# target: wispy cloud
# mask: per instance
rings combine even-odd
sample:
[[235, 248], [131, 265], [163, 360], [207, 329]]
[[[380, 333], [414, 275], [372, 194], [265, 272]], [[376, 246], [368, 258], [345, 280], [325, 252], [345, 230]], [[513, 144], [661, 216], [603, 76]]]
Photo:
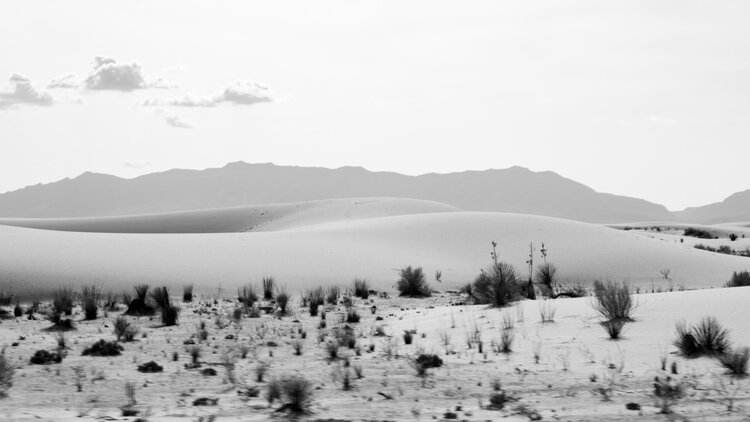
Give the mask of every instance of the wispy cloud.
[[178, 98], [164, 100], [160, 99], [152, 99], [144, 101], [141, 105], [148, 106], [162, 106], [167, 105], [171, 106], [192, 107], [214, 107], [224, 103], [243, 105], [250, 105], [258, 103], [273, 101], [273, 96], [269, 87], [263, 84], [252, 81], [237, 81], [227, 87], [221, 92], [213, 95], [200, 97], [201, 96], [188, 95]]
[[29, 78], [19, 74], [13, 74], [10, 78], [10, 89], [4, 92], [0, 92], [0, 108], [8, 108], [16, 105], [27, 104], [31, 105], [48, 106], [53, 104], [54, 98], [50, 93], [34, 86]]
[[183, 128], [187, 129], [195, 127], [192, 124], [180, 116], [176, 115], [166, 115], [165, 118], [166, 123], [171, 126], [177, 128]]

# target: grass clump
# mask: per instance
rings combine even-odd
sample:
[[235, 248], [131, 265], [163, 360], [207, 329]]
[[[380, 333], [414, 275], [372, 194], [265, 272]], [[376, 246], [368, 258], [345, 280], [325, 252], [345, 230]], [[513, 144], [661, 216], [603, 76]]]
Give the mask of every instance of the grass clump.
[[292, 376], [281, 380], [281, 390], [285, 402], [281, 410], [287, 410], [296, 413], [304, 413], [308, 411], [311, 404], [312, 404], [313, 386], [311, 382], [299, 376]]
[[133, 326], [125, 317], [120, 316], [115, 320], [114, 327], [114, 333], [117, 338], [117, 341], [120, 341], [124, 338], [125, 341], [133, 341], [134, 338], [138, 331], [137, 327]]
[[152, 316], [155, 312], [155, 308], [148, 300], [150, 287], [146, 284], [139, 284], [133, 287], [136, 296], [133, 298], [129, 295], [123, 294], [123, 298], [129, 306], [126, 312], [127, 315], [138, 316]]
[[98, 309], [102, 296], [102, 291], [101, 287], [93, 284], [89, 285], [85, 285], [80, 288], [80, 292], [81, 302], [85, 317], [86, 320], [95, 320], [97, 317]]
[[3, 352], [0, 356], [0, 398], [8, 396], [7, 395], [8, 390], [12, 387], [12, 383], [13, 377], [15, 373], [15, 368], [11, 365], [10, 361], [6, 358]]
[[161, 322], [166, 326], [173, 326], [177, 324], [179, 313], [179, 309], [175, 306], [171, 305], [169, 293], [167, 287], [161, 287], [153, 290], [150, 295], [152, 299], [160, 310], [161, 314]]
[[730, 280], [725, 283], [725, 287], [737, 287], [750, 286], [750, 272], [746, 271], [742, 271], [740, 272], [734, 272]]
[[519, 299], [521, 290], [515, 268], [509, 264], [501, 262], [496, 262], [481, 271], [474, 281], [471, 287], [471, 295], [475, 302], [479, 304], [490, 304], [496, 307], [501, 307]]
[[734, 376], [743, 377], [747, 375], [748, 361], [750, 358], [750, 348], [746, 347], [742, 347], [735, 350], [729, 351], [718, 357], [719, 363], [725, 368]]
[[188, 303], [192, 302], [193, 298], [193, 294], [194, 286], [193, 284], [190, 284], [183, 286], [183, 301], [184, 303]]
[[290, 295], [284, 286], [278, 289], [276, 297], [276, 303], [279, 308], [279, 310], [282, 315], [287, 313], [287, 309], [290, 299]]
[[252, 308], [253, 304], [258, 301], [258, 296], [256, 293], [254, 284], [247, 284], [241, 288], [238, 288], [238, 301], [243, 304], [247, 308]]
[[365, 279], [355, 278], [353, 282], [354, 286], [354, 295], [362, 299], [368, 299], [369, 295], [369, 287], [368, 283]]
[[100, 338], [100, 340], [84, 350], [82, 353], [83, 356], [119, 356], [124, 349], [118, 342], [106, 341]]
[[275, 282], [274, 277], [264, 277], [261, 282], [263, 292], [263, 296], [264, 300], [271, 300], [274, 298]]
[[678, 323], [676, 328], [677, 336], [673, 343], [681, 355], [688, 358], [695, 358], [703, 356], [717, 356], [722, 355], [730, 349], [729, 334], [728, 330], [722, 327], [716, 318], [712, 317], [705, 317], [697, 324], [688, 328], [684, 322]]
[[340, 295], [340, 288], [337, 286], [333, 285], [328, 287], [326, 291], [326, 301], [328, 304], [335, 305], [338, 303], [338, 299]]
[[622, 283], [609, 281], [605, 283], [598, 280], [594, 282], [594, 299], [592, 307], [607, 320], [613, 320], [620, 319], [624, 321], [632, 321], [631, 314], [634, 308], [634, 302], [629, 287], [626, 283]]
[[408, 266], [400, 270], [400, 277], [396, 285], [398, 291], [400, 296], [419, 297], [425, 297], [430, 296], [431, 292], [421, 267], [413, 268], [412, 266]]

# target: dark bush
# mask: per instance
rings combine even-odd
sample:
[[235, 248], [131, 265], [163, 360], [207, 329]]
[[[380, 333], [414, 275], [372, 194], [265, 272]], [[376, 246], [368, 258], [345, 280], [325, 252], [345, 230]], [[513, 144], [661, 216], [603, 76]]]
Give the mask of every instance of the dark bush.
[[81, 303], [83, 308], [86, 320], [95, 320], [97, 317], [98, 309], [102, 296], [101, 287], [93, 284], [82, 286], [80, 290]]
[[313, 391], [313, 384], [301, 377], [295, 376], [281, 380], [281, 388], [285, 401], [284, 407], [290, 411], [299, 413], [306, 412], [311, 404]]
[[355, 278], [353, 282], [354, 286], [354, 295], [362, 299], [368, 299], [369, 295], [369, 288], [368, 283], [365, 279]]
[[184, 286], [183, 287], [183, 302], [187, 303], [192, 302], [193, 298], [193, 294], [194, 286], [193, 284], [189, 284]]
[[399, 292], [400, 296], [421, 297], [430, 296], [430, 289], [428, 284], [425, 279], [423, 271], [421, 267], [413, 268], [412, 266], [408, 266], [400, 270], [400, 277], [396, 286]]
[[538, 285], [543, 286], [547, 296], [553, 296], [554, 292], [553, 292], [555, 284], [555, 277], [557, 270], [554, 264], [550, 263], [543, 263], [545, 264], [538, 265], [535, 271], [534, 280]]
[[122, 340], [123, 338], [127, 341], [132, 341], [137, 333], [138, 329], [130, 324], [130, 323], [124, 316], [120, 316], [115, 320], [114, 327], [114, 333], [116, 336], [118, 341]]
[[63, 357], [60, 353], [52, 352], [45, 350], [37, 350], [30, 360], [30, 364], [41, 364], [43, 365], [55, 363], [60, 363]]
[[152, 361], [145, 363], [137, 366], [139, 367], [137, 368], [139, 372], [148, 373], [152, 373], [161, 372], [163, 371], [163, 367], [158, 364], [154, 361]]
[[742, 271], [740, 272], [734, 272], [730, 280], [725, 285], [725, 287], [735, 287], [750, 286], [750, 272], [746, 271]]
[[273, 277], [264, 277], [261, 282], [263, 291], [264, 300], [272, 300], [274, 296], [275, 285], [275, 281]]
[[278, 306], [281, 314], [286, 314], [290, 296], [287, 290], [283, 287], [278, 289], [278, 292], [276, 296], [276, 303]]
[[124, 349], [118, 342], [112, 342], [101, 339], [83, 351], [82, 355], [87, 356], [119, 356]]
[[360, 320], [360, 316], [357, 312], [357, 311], [352, 309], [352, 310], [347, 311], [346, 316], [346, 322], [349, 323], [358, 323]]
[[405, 344], [409, 345], [412, 344], [413, 340], [413, 334], [411, 330], [405, 330], [403, 337], [404, 339]]
[[628, 285], [624, 283], [613, 282], [609, 281], [604, 283], [598, 280], [594, 282], [594, 300], [592, 306], [598, 312], [607, 320], [615, 320], [620, 319], [624, 321], [632, 321], [631, 316], [634, 305]]
[[473, 298], [477, 304], [490, 304], [496, 307], [501, 307], [519, 299], [521, 288], [517, 280], [517, 275], [515, 269], [512, 265], [502, 262], [498, 262], [491, 265], [481, 271], [474, 281], [472, 287], [472, 292]]
[[732, 241], [736, 241], [738, 237], [736, 234], [732, 233], [729, 235], [729, 239]]
[[442, 359], [438, 356], [433, 354], [420, 354], [415, 361], [417, 365], [427, 368], [436, 368], [441, 367], [443, 363]]
[[332, 305], [334, 305], [338, 303], [338, 298], [340, 294], [340, 289], [338, 286], [332, 285], [333, 286], [329, 286], [326, 292], [326, 302]]
[[714, 237], [712, 234], [707, 231], [690, 227], [684, 230], [684, 236], [688, 236], [693, 237], [704, 239], [713, 239]]
[[53, 298], [53, 307], [55, 312], [59, 315], [72, 315], [74, 293], [72, 287], [60, 287], [53, 290], [52, 294]]
[[[133, 287], [136, 296], [128, 304], [128, 308], [125, 314], [135, 316], [152, 316], [155, 312], [155, 307], [148, 302], [148, 298], [149, 286], [146, 284], [140, 284]], [[123, 294], [124, 301], [128, 299], [127, 294]]]
[[678, 323], [676, 328], [677, 336], [673, 343], [681, 355], [688, 358], [694, 358], [706, 355], [711, 356], [723, 355], [730, 348], [729, 333], [714, 317], [704, 317], [699, 323], [688, 329], [684, 323]]
[[626, 322], [625, 320], [621, 319], [613, 319], [615, 320], [604, 321], [600, 323], [603, 328], [608, 334], [610, 339], [617, 340], [621, 338], [620, 336]]
[[248, 284], [239, 289], [238, 290], [238, 301], [243, 304], [244, 304], [246, 308], [252, 307], [254, 303], [258, 300], [258, 296], [255, 291], [255, 288], [253, 284]]
[[748, 361], [750, 357], [750, 348], [746, 347], [742, 347], [738, 349], [730, 351], [718, 357], [720, 364], [729, 371], [732, 375], [745, 377], [747, 374]]
[[17, 303], [14, 308], [14, 317], [18, 318], [19, 317], [23, 316], [23, 312], [24, 312], [23, 308], [21, 307], [19, 303]]
[[161, 322], [166, 326], [173, 326], [177, 324], [179, 313], [179, 309], [175, 306], [171, 305], [169, 293], [167, 287], [161, 287], [153, 290], [150, 295], [152, 299], [160, 310], [161, 314]]

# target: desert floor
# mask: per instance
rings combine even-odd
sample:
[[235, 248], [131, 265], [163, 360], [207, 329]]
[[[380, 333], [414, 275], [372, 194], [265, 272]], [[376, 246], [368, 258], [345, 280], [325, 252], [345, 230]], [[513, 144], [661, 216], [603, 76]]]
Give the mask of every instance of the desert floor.
[[[3, 320], [0, 324], [0, 342], [17, 371], [8, 397], [0, 400], [0, 419], [10, 421], [137, 420], [122, 416], [120, 408], [126, 404], [125, 383], [136, 384], [136, 408], [151, 421], [203, 420], [236, 421], [285, 419], [293, 415], [277, 411], [282, 405], [278, 401], [270, 405], [264, 397], [269, 380], [297, 374], [314, 383], [310, 413], [295, 416], [304, 420], [438, 420], [455, 415], [460, 420], [528, 420], [533, 419], [571, 421], [690, 420], [728, 421], [750, 419], [750, 380], [728, 376], [714, 358], [688, 360], [677, 356], [672, 342], [677, 321], [696, 322], [704, 316], [714, 316], [730, 331], [734, 345], [749, 345], [750, 288], [725, 288], [636, 295], [635, 321], [627, 325], [623, 340], [609, 341], [588, 298], [524, 301], [503, 309], [461, 304], [464, 298], [455, 293], [438, 293], [423, 299], [392, 298], [355, 299], [354, 306], [361, 316], [360, 322], [348, 324], [356, 335], [356, 348], [341, 347], [338, 359], [329, 360], [325, 344], [333, 339], [332, 329], [343, 326], [344, 306], [328, 306], [325, 328], [319, 328], [321, 316], [311, 317], [296, 295], [289, 315], [266, 314], [231, 322], [237, 300], [202, 297], [192, 303], [182, 303], [178, 326], [162, 327], [158, 317], [126, 317], [141, 329], [135, 341], [123, 343], [123, 355], [113, 357], [81, 356], [82, 350], [100, 339], [114, 340], [113, 322], [126, 308], [83, 322], [80, 307], [74, 313], [77, 329], [66, 333], [69, 348], [62, 364], [32, 365], [28, 361], [36, 350], [57, 348], [56, 334], [44, 330], [51, 322], [23, 318]], [[670, 372], [660, 369], [664, 358], [668, 369], [675, 363], [678, 374], [671, 377], [685, 388], [686, 395], [672, 406], [673, 414], [660, 414], [653, 397], [654, 376], [665, 378]], [[410, 362], [421, 352], [438, 354], [445, 363], [421, 379]], [[493, 346], [500, 338], [504, 319], [514, 323], [512, 354], [495, 353]], [[500, 410], [486, 409], [496, 383], [512, 399]], [[202, 348], [201, 369], [187, 369], [189, 338]], [[164, 367], [163, 373], [139, 373], [135, 367], [152, 359]], [[206, 322], [209, 338], [199, 343], [195, 337], [201, 320]], [[85, 375], [80, 393], [76, 391], [74, 367], [82, 367]], [[554, 309], [554, 322], [540, 323], [540, 308]], [[264, 382], [256, 382], [256, 369], [261, 362], [269, 366]], [[480, 332], [483, 351], [466, 341], [476, 329]], [[234, 383], [228, 380], [226, 356], [235, 358]], [[195, 399], [219, 399], [215, 406], [194, 406]], [[404, 330], [416, 330], [412, 345], [404, 344]], [[302, 355], [294, 355], [293, 341], [303, 341]], [[243, 395], [251, 386], [260, 389], [257, 398]], [[348, 371], [352, 389], [343, 390], [343, 377]], [[238, 356], [242, 344], [250, 348], [246, 359]], [[215, 377], [201, 374], [206, 367], [216, 369]], [[627, 410], [627, 403], [638, 403], [641, 410]], [[362, 378], [357, 378], [353, 368], [361, 369]], [[386, 336], [375, 334], [379, 326]]]

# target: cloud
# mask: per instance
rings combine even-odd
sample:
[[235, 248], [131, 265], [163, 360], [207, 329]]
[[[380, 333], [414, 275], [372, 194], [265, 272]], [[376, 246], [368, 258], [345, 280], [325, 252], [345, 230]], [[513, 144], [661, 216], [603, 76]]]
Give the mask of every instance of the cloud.
[[67, 74], [52, 80], [47, 86], [49, 88], [79, 88], [82, 84], [77, 75], [72, 73]]
[[98, 56], [94, 58], [94, 68], [89, 74], [83, 82], [83, 86], [91, 90], [104, 90], [131, 91], [139, 89], [156, 88], [173, 88], [177, 85], [161, 78], [151, 80], [147, 79], [142, 70], [140, 65], [134, 62], [128, 64], [118, 63], [112, 58]]
[[180, 116], [176, 115], [167, 115], [165, 118], [166, 123], [171, 126], [177, 128], [184, 128], [189, 129], [195, 127], [191, 123], [187, 121]]
[[214, 107], [224, 103], [228, 103], [242, 105], [250, 105], [258, 103], [273, 101], [273, 96], [269, 87], [254, 81], [237, 81], [227, 87], [221, 92], [212, 96], [200, 97], [189, 95], [183, 97], [165, 100], [159, 99], [153, 99], [144, 101], [141, 105], [148, 106], [160, 106], [164, 105], [188, 107]]
[[11, 87], [11, 91], [0, 92], [0, 108], [6, 108], [21, 104], [27, 104], [45, 106], [53, 105], [54, 98], [49, 92], [36, 88], [28, 78], [19, 74], [13, 74], [9, 79]]

